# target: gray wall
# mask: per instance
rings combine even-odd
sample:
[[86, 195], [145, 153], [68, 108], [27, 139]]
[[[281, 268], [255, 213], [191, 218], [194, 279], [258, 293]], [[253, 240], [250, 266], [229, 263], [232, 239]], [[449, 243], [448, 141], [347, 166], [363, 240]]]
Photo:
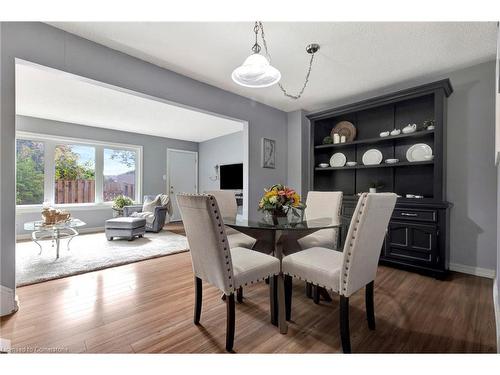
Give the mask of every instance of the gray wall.
[[220, 180], [213, 181], [209, 178], [215, 176], [215, 165], [242, 163], [244, 162], [244, 154], [243, 141], [244, 143], [243, 131], [238, 132], [199, 143], [199, 191], [202, 192], [210, 190], [220, 190]]
[[[44, 24], [29, 22], [11, 23], [1, 22], [1, 100], [2, 109], [0, 129], [2, 146], [0, 158], [1, 190], [2, 195], [0, 236], [1, 254], [1, 284], [10, 288], [15, 287], [15, 172], [14, 168], [15, 152], [15, 57], [99, 81], [233, 118], [244, 120], [248, 122], [249, 147], [248, 151], [249, 163], [249, 218], [257, 218], [257, 204], [263, 188], [274, 183], [286, 181], [286, 116], [284, 112], [172, 72]], [[260, 167], [260, 141], [262, 137], [276, 139], [277, 153], [276, 169], [264, 169]]]
[[287, 165], [287, 184], [301, 194], [305, 201], [309, 183], [309, 162], [310, 158], [309, 143], [309, 122], [305, 116], [306, 112], [302, 110], [287, 113], [287, 156], [288, 160]]
[[[163, 175], [166, 175], [166, 148], [172, 148], [193, 151], [198, 151], [198, 143], [126, 132], [86, 126], [31, 117], [21, 116], [16, 116], [16, 130], [67, 137], [137, 145], [143, 147], [143, 195], [155, 195], [166, 191], [166, 183], [163, 179]], [[112, 217], [112, 210], [99, 208], [95, 210], [75, 210], [74, 215], [87, 223], [87, 228], [94, 228], [103, 227], [105, 220]], [[39, 220], [40, 213], [18, 213], [16, 218], [18, 235], [28, 233], [23, 228], [23, 223], [32, 220]]]
[[446, 183], [447, 200], [454, 205], [450, 212], [450, 264], [462, 266], [487, 269], [492, 271], [496, 270], [497, 204], [497, 172], [494, 164], [495, 134], [495, 62], [491, 61], [467, 68], [438, 75], [428, 76], [334, 102], [329, 107], [342, 105], [445, 78], [450, 78], [454, 91], [448, 100]]

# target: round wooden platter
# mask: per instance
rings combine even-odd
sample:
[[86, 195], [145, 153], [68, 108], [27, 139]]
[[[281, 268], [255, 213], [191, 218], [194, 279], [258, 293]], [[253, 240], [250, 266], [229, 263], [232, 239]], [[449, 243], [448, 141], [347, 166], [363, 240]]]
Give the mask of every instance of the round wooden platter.
[[335, 125], [331, 132], [331, 136], [333, 139], [333, 134], [339, 134], [339, 136], [343, 136], [342, 135], [346, 137], [346, 142], [351, 142], [356, 138], [356, 134], [357, 132], [355, 127], [351, 122], [347, 121], [341, 121]]

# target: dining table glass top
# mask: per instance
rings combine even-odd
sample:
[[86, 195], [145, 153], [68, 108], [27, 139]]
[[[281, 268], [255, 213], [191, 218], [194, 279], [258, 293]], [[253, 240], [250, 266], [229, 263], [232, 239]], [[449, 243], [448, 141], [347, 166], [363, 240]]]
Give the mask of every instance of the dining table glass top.
[[278, 222], [275, 224], [271, 218], [265, 217], [263, 215], [262, 219], [256, 220], [251, 220], [239, 218], [223, 218], [224, 224], [235, 229], [240, 228], [258, 229], [267, 230], [284, 230], [288, 231], [293, 230], [316, 230], [340, 227], [340, 223], [332, 221], [332, 218], [320, 218], [308, 219], [307, 217], [290, 219], [286, 217], [282, 217], [278, 218]]

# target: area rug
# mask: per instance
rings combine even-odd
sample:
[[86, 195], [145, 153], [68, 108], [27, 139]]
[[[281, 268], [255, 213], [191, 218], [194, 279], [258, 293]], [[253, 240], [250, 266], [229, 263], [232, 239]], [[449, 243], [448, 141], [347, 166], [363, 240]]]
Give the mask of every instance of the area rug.
[[16, 254], [17, 286], [21, 286], [101, 269], [130, 263], [152, 258], [188, 251], [188, 244], [185, 236], [166, 231], [158, 233], [146, 233], [145, 238], [138, 238], [133, 241], [121, 240], [107, 241], [104, 233], [82, 234], [72, 239], [69, 250], [67, 250], [67, 240], [61, 240], [60, 251], [60, 258], [56, 260], [56, 249], [51, 247], [51, 241], [41, 241], [43, 252], [39, 255], [39, 247], [31, 241], [17, 242]]

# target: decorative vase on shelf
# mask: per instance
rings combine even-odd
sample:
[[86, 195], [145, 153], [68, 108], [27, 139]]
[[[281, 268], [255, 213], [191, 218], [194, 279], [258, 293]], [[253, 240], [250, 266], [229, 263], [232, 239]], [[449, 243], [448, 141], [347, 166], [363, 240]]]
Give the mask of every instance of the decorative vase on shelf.
[[370, 186], [369, 191], [369, 193], [377, 193], [377, 188], [371, 188]]

